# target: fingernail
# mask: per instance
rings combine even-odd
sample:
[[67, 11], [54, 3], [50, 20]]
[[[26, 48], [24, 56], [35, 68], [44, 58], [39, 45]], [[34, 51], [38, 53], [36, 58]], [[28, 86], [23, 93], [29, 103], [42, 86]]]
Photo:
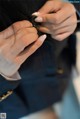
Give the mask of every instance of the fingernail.
[[39, 16], [41, 14], [39, 12], [35, 12], [31, 15], [35, 16]]
[[34, 20], [37, 22], [43, 22], [43, 18], [42, 17], [38, 17]]
[[44, 41], [47, 37], [47, 35], [45, 34], [41, 36], [40, 36], [39, 40]]

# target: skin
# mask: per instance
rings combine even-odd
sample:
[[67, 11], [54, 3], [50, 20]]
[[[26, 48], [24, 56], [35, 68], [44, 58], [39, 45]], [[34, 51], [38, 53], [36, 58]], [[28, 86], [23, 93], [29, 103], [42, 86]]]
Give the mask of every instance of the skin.
[[73, 34], [77, 26], [77, 19], [75, 7], [73, 6], [74, 5], [68, 2], [63, 2], [60, 0], [48, 0], [42, 8], [37, 12], [36, 12], [32, 14], [37, 16], [38, 17], [34, 20], [37, 22], [41, 22], [41, 26], [39, 26], [39, 30], [42, 32], [46, 33], [51, 34], [51, 37], [59, 41], [62, 41], [63, 40], [72, 34]]
[[18, 70], [28, 57], [34, 53], [43, 43], [46, 38], [46, 35], [45, 35], [38, 37], [37, 31], [32, 25], [29, 21], [19, 21], [21, 22], [17, 22], [12, 25], [8, 28], [1, 32], [0, 33], [0, 73], [6, 75], [4, 76], [12, 77]]

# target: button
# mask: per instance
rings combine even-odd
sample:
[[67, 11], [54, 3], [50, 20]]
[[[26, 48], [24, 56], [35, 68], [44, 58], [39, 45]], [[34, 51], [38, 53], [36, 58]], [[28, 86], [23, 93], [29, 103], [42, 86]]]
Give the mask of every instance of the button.
[[38, 16], [31, 16], [31, 20], [34, 28], [35, 27], [37, 29], [39, 37], [40, 36], [44, 34], [38, 30], [38, 27], [42, 24], [40, 23], [35, 22], [35, 18]]
[[60, 68], [58, 68], [57, 73], [59, 74], [63, 74], [64, 72], [64, 70]]
[[35, 28], [37, 28], [40, 24], [41, 26], [41, 23], [35, 22], [35, 20], [37, 16], [32, 16], [32, 23]]

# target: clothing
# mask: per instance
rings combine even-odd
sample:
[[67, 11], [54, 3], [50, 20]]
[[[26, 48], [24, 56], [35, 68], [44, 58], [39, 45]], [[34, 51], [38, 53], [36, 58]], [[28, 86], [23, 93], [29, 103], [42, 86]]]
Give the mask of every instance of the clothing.
[[[61, 100], [62, 96], [63, 93], [66, 86], [67, 85], [70, 73], [72, 64], [75, 63], [75, 39], [73, 40], [71, 35], [67, 40], [66, 38], [63, 42], [59, 42], [51, 38], [49, 34], [48, 37], [46, 41], [44, 42], [43, 46], [39, 49], [28, 59], [26, 61], [21, 67], [19, 70], [20, 75], [22, 79], [20, 80], [22, 81], [15, 81], [11, 82], [6, 80], [2, 77], [0, 77], [0, 95], [4, 94], [6, 91], [10, 90], [14, 90], [14, 93], [6, 99], [4, 101], [0, 102], [0, 112], [6, 112], [7, 114], [7, 119], [17, 119], [21, 117], [30, 113], [38, 111], [43, 109], [51, 105], [56, 102]], [[46, 1], [46, 0], [20, 0], [1, 0], [0, 3], [0, 18], [1, 16], [0, 22], [1, 24], [0, 29], [1, 31], [6, 28], [13, 23], [17, 21], [26, 20], [28, 20], [32, 22], [31, 14], [39, 9]], [[4, 17], [5, 21], [4, 23], [3, 19]], [[60, 73], [61, 70], [64, 73]]]

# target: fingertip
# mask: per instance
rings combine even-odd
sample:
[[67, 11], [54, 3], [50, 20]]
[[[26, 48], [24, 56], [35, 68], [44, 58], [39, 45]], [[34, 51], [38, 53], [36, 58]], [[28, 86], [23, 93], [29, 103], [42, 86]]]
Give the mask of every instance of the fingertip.
[[37, 17], [35, 20], [35, 22], [43, 22], [43, 18], [41, 17]]
[[40, 42], [41, 41], [44, 42], [44, 41], [47, 37], [47, 35], [45, 34], [39, 37]]
[[39, 16], [40, 14], [40, 12], [36, 12], [32, 13], [32, 16]]

